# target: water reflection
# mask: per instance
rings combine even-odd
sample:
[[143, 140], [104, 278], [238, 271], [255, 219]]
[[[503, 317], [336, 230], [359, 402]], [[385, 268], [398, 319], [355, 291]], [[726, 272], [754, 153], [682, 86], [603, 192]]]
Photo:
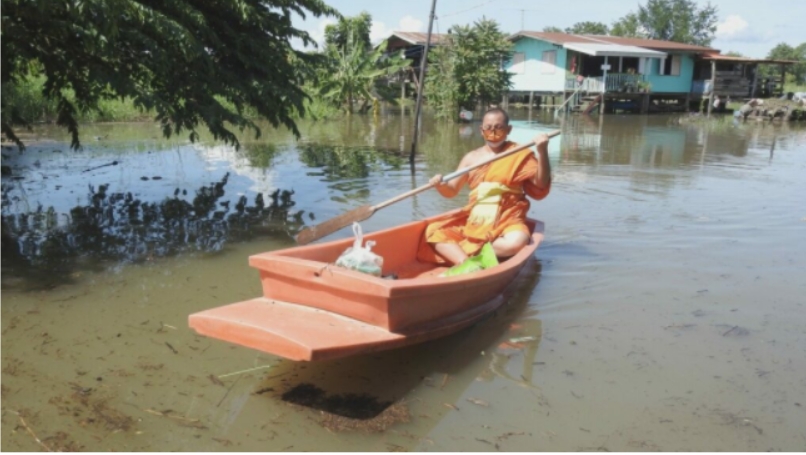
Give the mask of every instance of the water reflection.
[[191, 251], [218, 252], [230, 241], [246, 241], [261, 235], [286, 236], [290, 239], [303, 223], [303, 211], [292, 212], [294, 192], [278, 189], [269, 195], [268, 202], [259, 192], [251, 202], [243, 194], [234, 203], [223, 199], [230, 173], [226, 173], [221, 180], [199, 188], [191, 199], [187, 190], [176, 188], [172, 196], [157, 202], [146, 202], [129, 192], [108, 192], [109, 185], [90, 186], [86, 204], [73, 207], [68, 213], [59, 214], [52, 206], [46, 209], [41, 205], [34, 211], [7, 215], [5, 208], [11, 205], [8, 188], [4, 186], [2, 194], [2, 251], [4, 282], [7, 274], [28, 278], [27, 286], [50, 287], [67, 281], [76, 269], [101, 267], [105, 263], [134, 263]]
[[[405, 402], [414, 414], [417, 434], [425, 434], [456, 409], [469, 404], [463, 397], [474, 382], [501, 380], [534, 390], [538, 389], [539, 378], [535, 378], [536, 358], [542, 336], [541, 323], [535, 311], [528, 311], [531, 297], [540, 281], [542, 266], [541, 261], [533, 260], [528, 262], [504, 295], [504, 304], [486, 320], [450, 336], [425, 343], [379, 353], [311, 363], [281, 362], [251, 389], [272, 392], [261, 394], [261, 399], [291, 401], [315, 411], [310, 418], [323, 419], [330, 418], [320, 413], [322, 397], [333, 396], [371, 398], [372, 404], [382, 403], [386, 407]], [[349, 416], [356, 410], [329, 407], [328, 412]], [[376, 417], [382, 409], [376, 409], [372, 415], [360, 418]], [[365, 426], [370, 428], [378, 422], [368, 421]], [[289, 394], [304, 396], [289, 400]], [[486, 406], [481, 402], [475, 402], [479, 406]], [[455, 407], [445, 405], [455, 403]]]
[[298, 147], [300, 161], [307, 166], [318, 170], [307, 174], [311, 176], [324, 177], [325, 181], [337, 181], [347, 179], [365, 178], [374, 172], [381, 172], [388, 169], [399, 169], [404, 162], [404, 158], [392, 152], [358, 147], [323, 145], [307, 143]]

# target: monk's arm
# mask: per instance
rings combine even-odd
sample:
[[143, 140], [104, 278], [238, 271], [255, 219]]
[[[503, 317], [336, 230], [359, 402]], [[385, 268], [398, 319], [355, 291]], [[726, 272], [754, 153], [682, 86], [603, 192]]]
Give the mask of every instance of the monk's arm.
[[[457, 195], [462, 187], [468, 180], [468, 173], [466, 173], [445, 183], [435, 183], [435, 188], [436, 188], [441, 195], [448, 198], [452, 198]], [[457, 170], [462, 169], [471, 165], [467, 154], [459, 164]], [[436, 175], [431, 182], [435, 182], [436, 177], [441, 177], [441, 175]]]
[[551, 171], [548, 154], [548, 137], [542, 134], [541, 137], [535, 141], [537, 150], [536, 157], [538, 160], [538, 167], [537, 171], [532, 179], [532, 183], [539, 189], [549, 189], [551, 182]]

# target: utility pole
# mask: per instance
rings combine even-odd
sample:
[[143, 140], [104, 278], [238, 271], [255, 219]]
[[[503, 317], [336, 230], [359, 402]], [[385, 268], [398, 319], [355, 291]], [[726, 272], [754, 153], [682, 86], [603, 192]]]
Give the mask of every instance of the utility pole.
[[414, 123], [414, 134], [412, 140], [412, 145], [410, 155], [410, 163], [413, 174], [414, 170], [414, 159], [416, 152], [419, 132], [420, 118], [423, 96], [423, 91], [425, 80], [425, 71], [427, 64], [427, 57], [431, 39], [433, 22], [435, 17], [436, 0], [432, 0], [428, 31], [420, 64], [417, 99], [416, 103]]

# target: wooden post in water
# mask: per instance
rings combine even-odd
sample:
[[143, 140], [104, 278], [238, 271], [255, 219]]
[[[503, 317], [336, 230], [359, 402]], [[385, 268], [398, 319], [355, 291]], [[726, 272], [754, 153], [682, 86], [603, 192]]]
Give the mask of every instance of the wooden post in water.
[[414, 134], [412, 140], [412, 145], [410, 155], [410, 162], [412, 173], [414, 173], [414, 160], [418, 140], [420, 119], [421, 110], [423, 95], [423, 91], [425, 79], [425, 69], [427, 65], [427, 58], [432, 32], [433, 23], [435, 15], [436, 0], [432, 0], [428, 31], [420, 64], [420, 71], [417, 98], [414, 121]]
[[602, 90], [601, 95], [599, 115], [604, 115], [605, 111], [605, 101], [607, 89], [607, 73], [610, 66], [608, 63], [608, 56], [605, 56], [604, 64], [602, 65], [603, 73]]
[[710, 117], [713, 103], [713, 99], [715, 94], [715, 90], [716, 68], [716, 61], [712, 59], [711, 64], [711, 89], [708, 102], [707, 112], [707, 116]]

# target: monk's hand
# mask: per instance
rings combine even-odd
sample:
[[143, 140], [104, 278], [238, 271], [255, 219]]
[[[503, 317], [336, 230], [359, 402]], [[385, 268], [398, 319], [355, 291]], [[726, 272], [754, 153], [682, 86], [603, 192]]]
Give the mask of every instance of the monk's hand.
[[533, 140], [534, 144], [535, 142], [535, 147], [538, 152], [541, 151], [541, 147], [543, 150], [547, 150], [547, 146], [549, 139], [548, 135], [546, 134], [540, 134], [536, 136], [535, 136]]
[[436, 174], [429, 180], [429, 184], [433, 186], [439, 186], [444, 185], [444, 182], [442, 182], [442, 178], [443, 178], [442, 174]]
[[548, 144], [549, 138], [547, 134], [538, 134], [532, 139], [535, 144], [535, 148], [534, 153], [535, 157], [539, 160], [541, 159], [541, 155], [547, 153], [548, 149]]

